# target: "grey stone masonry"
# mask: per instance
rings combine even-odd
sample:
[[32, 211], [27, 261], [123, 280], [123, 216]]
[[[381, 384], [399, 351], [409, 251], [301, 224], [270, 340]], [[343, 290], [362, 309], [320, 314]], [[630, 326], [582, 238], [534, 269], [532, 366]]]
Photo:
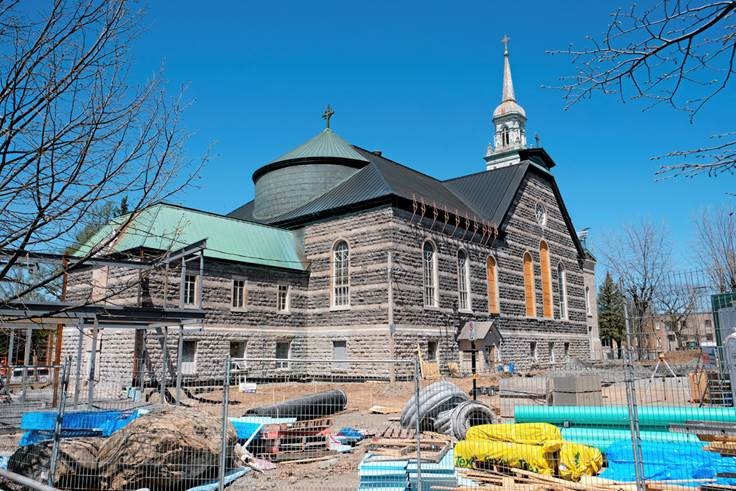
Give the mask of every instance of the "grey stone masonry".
[[[304, 227], [304, 256], [309, 265], [306, 272], [205, 259], [200, 307], [206, 312], [201, 332], [185, 332], [187, 359], [183, 365], [187, 380], [220, 379], [226, 355], [273, 358], [278, 354], [324, 361], [313, 363], [251, 361], [248, 366], [249, 377], [260, 378], [298, 372], [308, 376], [382, 378], [410, 375], [407, 367], [385, 363], [363, 364], [351, 360], [412, 359], [419, 348], [425, 358], [437, 358], [443, 371], [451, 361], [466, 369], [468, 356], [458, 352], [454, 336], [467, 320], [496, 322], [504, 339], [497, 352], [498, 360], [487, 360], [491, 353], [484, 353], [488, 368], [497, 361], [516, 364], [517, 369], [562, 362], [568, 357], [591, 358], [591, 342], [583, 286], [593, 278], [591, 265], [585, 266], [549, 181], [535, 171], [526, 174], [503, 223], [503, 234], [488, 242], [478, 234], [389, 204], [311, 222]], [[166, 308], [182, 306], [180, 264], [144, 273], [110, 268], [72, 275], [68, 297]], [[162, 373], [162, 331], [149, 330], [145, 333], [103, 331], [98, 375], [129, 384], [145, 348], [148, 371]], [[337, 241], [345, 241], [349, 248], [349, 305], [334, 306], [333, 251]], [[437, 251], [438, 306], [424, 307], [422, 247], [429, 240]], [[553, 317], [544, 318], [539, 245], [543, 239], [549, 246]], [[466, 251], [470, 266], [470, 310], [458, 310], [458, 250]], [[526, 317], [523, 260], [527, 252], [533, 257], [536, 316]], [[500, 314], [489, 314], [486, 260], [493, 255], [497, 264]], [[178, 327], [168, 328], [168, 360], [177, 365]], [[243, 306], [233, 307], [233, 281], [244, 282]], [[566, 308], [562, 310], [557, 267], [565, 271]], [[74, 354], [77, 338], [70, 329], [64, 345], [65, 353]], [[288, 310], [278, 309], [279, 287], [288, 288]], [[547, 220], [540, 225], [536, 213], [543, 206]], [[200, 275], [197, 261], [187, 273]], [[389, 280], [389, 252], [393, 261]]]

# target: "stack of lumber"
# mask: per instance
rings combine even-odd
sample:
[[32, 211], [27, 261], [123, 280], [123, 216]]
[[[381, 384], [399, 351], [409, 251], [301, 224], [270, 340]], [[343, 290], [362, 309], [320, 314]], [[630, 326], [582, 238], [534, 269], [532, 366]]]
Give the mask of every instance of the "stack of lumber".
[[[417, 442], [415, 430], [400, 427], [396, 425], [389, 424], [379, 435], [370, 441], [369, 450], [372, 460], [394, 460], [415, 459], [417, 454]], [[440, 463], [452, 448], [452, 439], [448, 436], [430, 432], [420, 433], [419, 443], [420, 447], [420, 457], [423, 462]]]

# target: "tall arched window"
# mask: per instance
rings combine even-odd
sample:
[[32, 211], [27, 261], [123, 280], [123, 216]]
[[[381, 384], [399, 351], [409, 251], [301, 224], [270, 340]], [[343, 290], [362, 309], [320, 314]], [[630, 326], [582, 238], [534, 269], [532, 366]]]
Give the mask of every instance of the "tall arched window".
[[505, 147], [506, 146], [510, 144], [510, 132], [508, 127], [506, 126], [505, 125], [502, 129], [502, 135], [501, 133], [502, 139], [502, 143]]
[[333, 282], [332, 303], [333, 307], [339, 307], [348, 306], [350, 302], [349, 285], [349, 249], [348, 244], [342, 240], [336, 243], [333, 249], [333, 273], [332, 278]]
[[496, 314], [500, 313], [498, 291], [497, 266], [495, 258], [491, 256], [488, 256], [487, 261], [487, 284], [488, 306], [489, 313]]
[[458, 252], [458, 309], [467, 311], [471, 309], [470, 296], [470, 276], [468, 256], [465, 251], [461, 249]]
[[545, 241], [541, 241], [540, 246], [540, 263], [542, 286], [543, 316], [547, 318], [553, 318], [553, 298], [551, 272], [549, 248]]
[[567, 303], [566, 280], [566, 272], [563, 264], [559, 262], [558, 267], [558, 279], [559, 301], [560, 319], [567, 319], [568, 314]]
[[438, 307], [437, 269], [437, 259], [435, 247], [430, 241], [426, 241], [423, 246], [423, 274], [424, 296], [424, 306], [429, 307]]
[[526, 315], [529, 317], [535, 317], [536, 315], [535, 292], [534, 283], [534, 268], [532, 256], [528, 251], [524, 255], [524, 278], [525, 300]]

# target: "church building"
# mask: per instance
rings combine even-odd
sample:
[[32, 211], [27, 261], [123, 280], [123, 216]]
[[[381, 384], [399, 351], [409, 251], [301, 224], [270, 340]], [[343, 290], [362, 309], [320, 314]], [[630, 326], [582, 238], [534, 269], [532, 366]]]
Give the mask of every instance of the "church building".
[[[478, 172], [442, 181], [393, 160], [387, 155], [346, 142], [330, 126], [332, 108], [325, 110], [326, 127], [313, 138], [259, 168], [252, 174], [256, 197], [226, 215], [165, 204], [153, 206], [130, 218], [115, 240], [96, 254], [130, 260], [158, 256], [204, 239], [206, 245], [199, 259], [175, 261], [143, 275], [119, 265], [71, 275], [66, 300], [100, 300], [160, 308], [175, 307], [203, 310], [205, 317], [198, 329], [186, 328], [181, 345], [172, 334], [164, 344], [158, 334], [102, 329], [95, 349], [101, 378], [130, 379], [141, 364], [173, 360], [181, 353], [181, 365], [190, 376], [218, 378], [225, 356], [278, 359], [260, 366], [278, 370], [295, 370], [289, 360], [322, 359], [325, 365], [302, 368], [312, 376], [342, 373], [352, 376], [381, 377], [379, 369], [350, 360], [409, 359], [419, 350], [425, 360], [437, 360], [443, 373], [452, 362], [467, 370], [470, 358], [458, 350], [456, 336], [467, 322], [493, 322], [503, 340], [483, 353], [478, 368], [491, 371], [500, 363], [514, 363], [518, 370], [564, 363], [570, 356], [588, 360], [600, 353], [595, 298], [594, 259], [579, 238], [553, 174], [555, 163], [545, 149], [527, 144], [525, 109], [516, 100], [507, 47], [504, 52], [502, 99], [492, 114], [493, 138]], [[88, 245], [93, 246], [120, 226], [121, 218], [101, 229]], [[71, 355], [77, 348], [76, 335], [70, 329], [63, 348]], [[103, 294], [123, 284], [131, 284], [109, 299]]]

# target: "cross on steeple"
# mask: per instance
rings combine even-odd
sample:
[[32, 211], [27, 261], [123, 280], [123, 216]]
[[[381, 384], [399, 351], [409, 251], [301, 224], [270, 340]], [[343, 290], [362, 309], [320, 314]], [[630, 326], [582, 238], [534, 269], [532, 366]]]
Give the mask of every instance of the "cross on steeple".
[[511, 38], [507, 35], [505, 34], [501, 40], [501, 41], [504, 45], [504, 54], [508, 54], [508, 44]]
[[333, 115], [334, 115], [334, 111], [328, 103], [322, 115], [322, 118], [325, 119], [326, 123], [326, 128], [329, 129], [330, 127], [330, 120]]

